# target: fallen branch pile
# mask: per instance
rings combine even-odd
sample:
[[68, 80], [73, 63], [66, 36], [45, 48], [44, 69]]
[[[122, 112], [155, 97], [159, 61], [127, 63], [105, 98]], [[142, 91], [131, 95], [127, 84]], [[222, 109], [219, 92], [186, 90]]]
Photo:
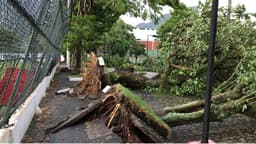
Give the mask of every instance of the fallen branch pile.
[[110, 93], [103, 96], [99, 99], [94, 101], [85, 109], [78, 112], [57, 124], [49, 129], [48, 128], [49, 132], [56, 132], [61, 129], [78, 123], [87, 120], [93, 119], [96, 117], [107, 117], [106, 123], [107, 127], [112, 129], [112, 131], [118, 134], [122, 138], [123, 142], [167, 142], [170, 138], [170, 128], [157, 116], [155, 114], [146, 103], [126, 88], [119, 84], [118, 84], [114, 86], [113, 85], [113, 89]]

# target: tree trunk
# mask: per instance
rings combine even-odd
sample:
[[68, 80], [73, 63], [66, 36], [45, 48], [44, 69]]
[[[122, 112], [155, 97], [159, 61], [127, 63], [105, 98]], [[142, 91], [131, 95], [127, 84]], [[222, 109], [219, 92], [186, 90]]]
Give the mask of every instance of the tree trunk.
[[83, 41], [79, 40], [79, 43], [76, 49], [76, 55], [75, 53], [76, 57], [75, 70], [76, 71], [80, 72], [81, 70], [81, 61], [82, 53], [82, 49], [83, 45], [82, 47], [82, 42]]
[[[212, 97], [211, 114], [211, 119], [212, 121], [221, 120], [235, 113], [243, 113], [248, 115], [254, 113], [256, 113], [254, 104], [256, 99], [256, 91], [248, 94], [243, 94], [242, 91], [243, 86], [240, 85], [235, 87], [234, 86], [233, 90], [222, 93], [218, 95]], [[191, 102], [182, 105], [171, 107], [167, 107], [157, 113], [160, 115], [162, 115], [162, 119], [166, 122], [171, 126], [175, 126], [183, 124], [193, 123], [196, 122], [201, 121], [203, 116], [204, 110], [203, 111], [204, 105], [204, 101], [202, 100], [199, 100]]]
[[125, 86], [132, 89], [141, 89], [145, 88], [145, 79], [142, 75], [136, 74], [132, 72], [118, 72], [118, 78], [116, 82], [120, 83]]

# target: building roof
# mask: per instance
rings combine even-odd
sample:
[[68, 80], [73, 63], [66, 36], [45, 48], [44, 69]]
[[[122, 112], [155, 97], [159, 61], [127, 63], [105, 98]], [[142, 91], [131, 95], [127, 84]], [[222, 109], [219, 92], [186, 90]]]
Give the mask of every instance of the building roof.
[[171, 17], [171, 15], [169, 14], [164, 14], [163, 17], [160, 18], [157, 24], [155, 24], [155, 23], [151, 21], [152, 22], [145, 23], [145, 22], [137, 24], [135, 27], [135, 28], [144, 29], [156, 29], [160, 27], [162, 23], [163, 23]]

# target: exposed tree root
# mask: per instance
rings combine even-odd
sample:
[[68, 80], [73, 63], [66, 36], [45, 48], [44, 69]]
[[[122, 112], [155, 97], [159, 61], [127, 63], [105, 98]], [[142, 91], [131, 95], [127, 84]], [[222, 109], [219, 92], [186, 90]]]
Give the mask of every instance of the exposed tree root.
[[98, 91], [101, 90], [101, 77], [100, 70], [98, 64], [98, 60], [95, 54], [92, 52], [90, 55], [91, 61], [89, 62], [85, 62], [85, 69], [83, 74], [83, 78], [82, 82], [81, 82], [75, 87], [74, 92], [77, 96], [87, 96], [90, 94], [97, 94]]
[[114, 90], [110, 93], [103, 96], [99, 99], [93, 102], [85, 109], [76, 113], [68, 118], [67, 120], [63, 121], [52, 127], [48, 129], [50, 133], [51, 132], [56, 132], [61, 129], [75, 124], [90, 119], [96, 115], [96, 117], [107, 117], [106, 125], [108, 128], [112, 128], [113, 132], [115, 132], [122, 138], [123, 142], [167, 142], [170, 138], [170, 128], [157, 116], [154, 113], [145, 102], [135, 95], [130, 91], [121, 85], [118, 84], [114, 86]]

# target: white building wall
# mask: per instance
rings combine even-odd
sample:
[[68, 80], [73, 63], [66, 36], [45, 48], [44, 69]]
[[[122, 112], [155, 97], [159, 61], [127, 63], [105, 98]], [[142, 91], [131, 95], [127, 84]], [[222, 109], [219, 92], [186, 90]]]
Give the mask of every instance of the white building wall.
[[156, 39], [155, 37], [152, 37], [152, 35], [156, 35], [156, 29], [141, 29], [137, 28], [133, 30], [133, 34], [135, 35], [136, 39], [143, 40], [143, 41], [147, 41], [147, 37], [149, 41], [152, 41]]

